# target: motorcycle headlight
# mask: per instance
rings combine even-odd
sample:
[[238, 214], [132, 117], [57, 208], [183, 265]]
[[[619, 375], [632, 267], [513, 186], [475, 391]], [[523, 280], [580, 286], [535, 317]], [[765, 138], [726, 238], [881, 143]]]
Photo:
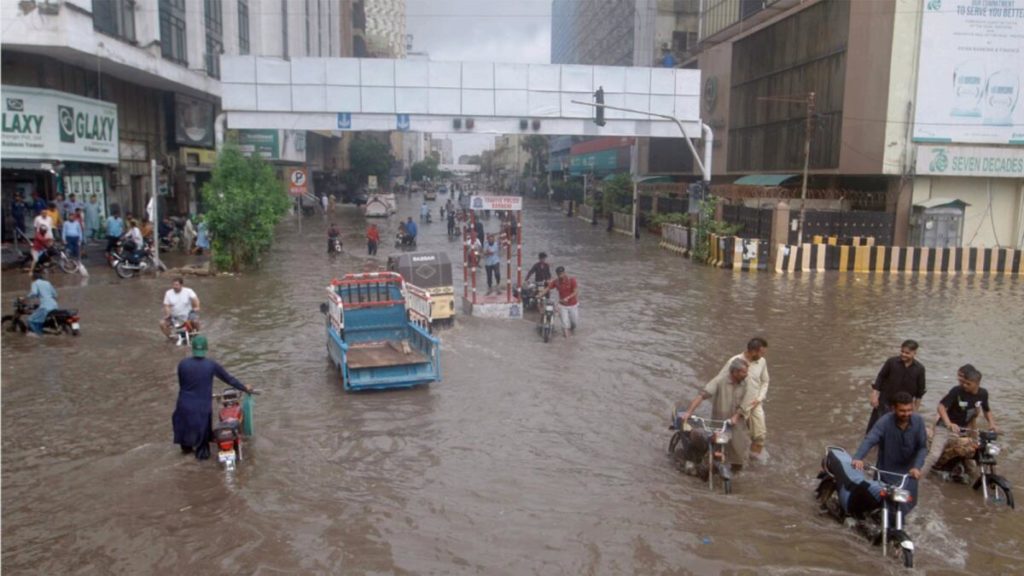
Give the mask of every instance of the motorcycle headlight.
[[911, 501], [912, 497], [909, 491], [904, 489], [894, 489], [892, 497], [893, 501], [899, 503], [906, 503]]
[[722, 445], [727, 444], [731, 441], [732, 433], [731, 431], [726, 431], [724, 432], [720, 432], [715, 435], [715, 443]]
[[998, 445], [994, 444], [988, 444], [986, 447], [986, 455], [988, 456], [995, 457], [999, 455], [1001, 451], [1001, 449]]

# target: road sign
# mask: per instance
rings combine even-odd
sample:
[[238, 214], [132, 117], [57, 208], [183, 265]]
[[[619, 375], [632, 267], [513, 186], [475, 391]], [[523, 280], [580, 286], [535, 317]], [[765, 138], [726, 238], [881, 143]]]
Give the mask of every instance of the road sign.
[[294, 196], [304, 196], [308, 191], [308, 186], [307, 171], [305, 167], [300, 168], [289, 168], [289, 193]]
[[352, 128], [351, 119], [351, 113], [344, 112], [337, 114], [337, 130], [349, 130]]
[[410, 131], [410, 118], [408, 114], [396, 114], [397, 131]]
[[376, 190], [378, 186], [378, 180], [376, 175], [368, 175], [368, 188], [371, 190]]
[[518, 211], [522, 210], [522, 197], [516, 196], [486, 196], [474, 195], [471, 201], [470, 208], [473, 210], [505, 210]]

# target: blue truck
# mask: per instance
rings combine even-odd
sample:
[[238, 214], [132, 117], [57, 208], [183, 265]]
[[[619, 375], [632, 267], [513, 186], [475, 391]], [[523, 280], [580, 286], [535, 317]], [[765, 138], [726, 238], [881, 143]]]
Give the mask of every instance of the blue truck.
[[327, 289], [328, 299], [320, 308], [326, 319], [327, 347], [329, 359], [337, 367], [344, 390], [362, 390], [408, 388], [440, 380], [440, 342], [410, 316], [404, 295], [402, 276], [391, 271], [359, 274], [349, 274], [340, 279], [333, 280]]

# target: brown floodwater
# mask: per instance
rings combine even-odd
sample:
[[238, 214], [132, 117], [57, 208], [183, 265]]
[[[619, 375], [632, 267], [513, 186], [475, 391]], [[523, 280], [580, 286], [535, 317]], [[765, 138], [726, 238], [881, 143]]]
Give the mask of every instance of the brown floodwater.
[[[924, 410], [930, 415], [965, 361], [981, 369], [1005, 437], [999, 471], [1024, 491], [1024, 362], [1019, 353], [1024, 324], [1024, 280], [1004, 277], [735, 273], [698, 266], [659, 248], [653, 236], [636, 242], [529, 202], [525, 215], [526, 251], [545, 250], [579, 280], [581, 326], [575, 339], [542, 343], [531, 322], [459, 318], [455, 327], [441, 332], [443, 381], [415, 390], [352, 394], [344, 392], [327, 360], [319, 305], [330, 277], [384, 264], [397, 221], [386, 224], [379, 258], [366, 258], [361, 214], [353, 207], [338, 207], [346, 254], [326, 256], [323, 219], [286, 220], [262, 270], [242, 276], [187, 279], [201, 299], [212, 355], [243, 381], [263, 390], [256, 403], [256, 435], [240, 468], [229, 477], [213, 462], [199, 463], [172, 446], [170, 419], [177, 391], [175, 365], [187, 352], [165, 341], [157, 328], [168, 277], [119, 280], [93, 258], [88, 279], [56, 275], [61, 304], [81, 310], [82, 336], [37, 339], [2, 335], [2, 562], [5, 573], [60, 574], [440, 574], [776, 574], [899, 573], [903, 571], [849, 529], [818, 513], [811, 494], [825, 445], [855, 448], [868, 416], [867, 384], [904, 338], [918, 338], [929, 381]], [[772, 384], [766, 405], [771, 463], [741, 472], [730, 496], [711, 492], [695, 478], [681, 474], [666, 454], [669, 415], [754, 334], [768, 338]], [[920, 574], [1009, 574], [1024, 567], [1022, 512], [993, 508], [967, 487], [926, 480], [909, 523]], [[421, 249], [457, 250], [438, 221], [421, 227]], [[3, 273], [3, 309], [29, 285], [25, 273]], [[399, 214], [414, 214], [418, 203], [403, 198]]]

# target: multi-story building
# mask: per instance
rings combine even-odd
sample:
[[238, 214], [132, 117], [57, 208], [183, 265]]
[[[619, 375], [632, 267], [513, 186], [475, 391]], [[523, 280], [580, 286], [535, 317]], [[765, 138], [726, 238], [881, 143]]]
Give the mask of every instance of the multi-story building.
[[[199, 189], [215, 159], [214, 125], [220, 102], [220, 54], [255, 54], [287, 57], [351, 55], [356, 41], [344, 39], [352, 17], [340, 3], [329, 0], [204, 0], [68, 0], [54, 2], [3, 0], [0, 7], [4, 25], [2, 44], [3, 109], [5, 120], [3, 130], [3, 207], [16, 192], [53, 198], [57, 193], [75, 193], [80, 198], [95, 195], [105, 206], [141, 216], [151, 194], [150, 159], [158, 160], [162, 208], [173, 213], [196, 212]], [[323, 139], [316, 135], [275, 133], [266, 137], [275, 150], [260, 148], [270, 158], [295, 157], [329, 169], [332, 137]]]
[[[1024, 240], [1024, 108], [1019, 101], [1019, 78], [1024, 76], [1024, 59], [1019, 58], [1019, 37], [1024, 34], [1024, 18], [1000, 4], [981, 8], [970, 0], [889, 0], [859, 3], [842, 0], [741, 2], [737, 0], [707, 0], [701, 18], [702, 117], [715, 131], [713, 167], [715, 183], [730, 183], [743, 176], [765, 176], [764, 182], [800, 175], [804, 164], [804, 142], [810, 125], [809, 188], [823, 192], [833, 192], [864, 207], [893, 213], [892, 243], [922, 242], [934, 225], [914, 217], [915, 212], [946, 200], [960, 200], [968, 204], [954, 242], [966, 246], [1023, 246]], [[807, 106], [809, 93], [814, 93], [813, 109]]]
[[508, 134], [495, 137], [495, 146], [493, 154], [493, 170], [497, 176], [499, 186], [508, 189], [514, 189], [522, 177], [530, 157], [526, 151], [521, 149], [521, 136], [517, 134]]
[[439, 138], [430, 138], [430, 149], [431, 153], [436, 153], [439, 159], [440, 164], [454, 164], [453, 144], [452, 139], [445, 137]]
[[367, 56], [379, 58], [404, 58], [406, 54], [406, 15], [405, 0], [362, 0], [365, 13], [365, 37]]

